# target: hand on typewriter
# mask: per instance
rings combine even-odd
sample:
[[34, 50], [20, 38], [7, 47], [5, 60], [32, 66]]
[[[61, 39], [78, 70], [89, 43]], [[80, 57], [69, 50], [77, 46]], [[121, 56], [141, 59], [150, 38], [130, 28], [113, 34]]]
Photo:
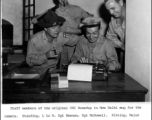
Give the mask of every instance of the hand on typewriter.
[[104, 60], [100, 60], [102, 61], [97, 61], [94, 63], [99, 64], [103, 64], [105, 67], [108, 63], [108, 62]]
[[88, 63], [88, 58], [82, 57], [81, 59], [80, 57], [80, 61], [79, 59], [80, 63]]

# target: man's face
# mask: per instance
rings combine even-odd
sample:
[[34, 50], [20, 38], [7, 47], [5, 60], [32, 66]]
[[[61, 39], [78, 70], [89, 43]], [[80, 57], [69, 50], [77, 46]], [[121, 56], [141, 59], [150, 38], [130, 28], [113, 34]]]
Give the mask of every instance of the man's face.
[[97, 40], [99, 36], [99, 26], [95, 26], [97, 27], [86, 28], [86, 37], [88, 38], [89, 42], [93, 43], [93, 42], [97, 41]]
[[116, 18], [117, 18], [121, 17], [122, 13], [122, 4], [123, 4], [121, 0], [117, 3], [115, 0], [110, 0], [106, 2], [105, 5], [107, 9], [110, 13], [112, 15]]
[[68, 0], [59, 0], [59, 3], [63, 6], [65, 6], [68, 2]]
[[55, 38], [58, 36], [60, 27], [58, 24], [57, 26], [53, 26], [53, 27], [46, 28], [47, 33], [52, 37]]

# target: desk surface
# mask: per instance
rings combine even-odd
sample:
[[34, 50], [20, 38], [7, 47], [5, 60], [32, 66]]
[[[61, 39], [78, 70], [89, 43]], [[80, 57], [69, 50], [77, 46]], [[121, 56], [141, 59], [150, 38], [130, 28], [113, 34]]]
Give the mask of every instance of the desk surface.
[[50, 90], [49, 88], [49, 91], [48, 90], [48, 88], [44, 89], [46, 88], [40, 88], [46, 90], [47, 90], [47, 92], [62, 92], [62, 91], [67, 92], [74, 93], [85, 92], [83, 93], [88, 92], [93, 92], [91, 93], [100, 92], [98, 93], [103, 92], [109, 92], [107, 93], [114, 92], [128, 92], [132, 91], [133, 92], [137, 92], [139, 91], [145, 93], [147, 92], [147, 89], [145, 88], [137, 82], [127, 75], [126, 74], [116, 73], [111, 73], [109, 76], [109, 78], [108, 82], [104, 81], [100, 81], [84, 82], [77, 82], [69, 81], [69, 87], [65, 89], [58, 89]]
[[77, 82], [69, 81], [69, 86], [68, 88], [56, 89], [52, 89], [48, 86], [42, 86], [38, 88], [34, 88], [14, 89], [3, 89], [3, 103], [30, 103], [55, 102], [105, 102], [140, 102], [145, 100], [145, 95], [148, 91], [147, 89], [137, 82], [130, 77], [126, 74], [118, 73], [111, 73], [110, 75], [109, 73], [109, 78], [108, 82], [104, 81], [81, 82]]

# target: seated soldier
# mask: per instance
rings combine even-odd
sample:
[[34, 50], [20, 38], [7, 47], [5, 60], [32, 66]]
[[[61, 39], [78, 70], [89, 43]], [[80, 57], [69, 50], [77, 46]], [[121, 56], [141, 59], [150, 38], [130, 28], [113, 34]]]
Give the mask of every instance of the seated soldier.
[[[64, 33], [64, 36], [60, 36], [62, 40], [63, 39], [71, 39], [73, 41], [78, 42], [81, 36], [80, 37], [81, 32], [79, 28], [79, 24], [80, 24], [82, 20], [90, 16], [93, 16], [93, 14], [91, 14], [86, 11], [80, 7], [76, 5], [73, 5], [68, 2], [68, 0], [55, 0], [57, 4], [56, 8], [55, 6], [54, 12], [63, 17], [67, 20], [66, 21], [61, 27], [60, 31]], [[62, 56], [61, 61], [61, 63], [68, 64], [70, 61], [74, 53], [75, 47], [70, 45], [70, 46], [66, 44], [63, 48]], [[36, 16], [32, 19], [32, 23], [36, 24], [39, 20], [40, 17], [43, 16], [44, 13], [50, 10], [50, 9], [43, 13]]]
[[[63, 17], [59, 16], [55, 13], [50, 10], [38, 21], [38, 25], [44, 28], [44, 30], [40, 32], [37, 33], [31, 37], [28, 43], [27, 54], [26, 61], [29, 66], [37, 69], [41, 69], [43, 72], [47, 70], [49, 67], [49, 72], [55, 70], [60, 57], [60, 54], [62, 50], [62, 46], [67, 43], [68, 43], [69, 40], [60, 39], [63, 34], [64, 33], [59, 33], [60, 29], [60, 27], [65, 21], [65, 19]], [[71, 44], [72, 42], [70, 41], [69, 43]]]
[[102, 35], [100, 33], [102, 29], [102, 23], [100, 18], [90, 17], [85, 19], [81, 22], [84, 24], [85, 34], [85, 36], [79, 41], [76, 47], [76, 50], [72, 58], [72, 63], [78, 63], [76, 62], [85, 63], [96, 63], [105, 64], [105, 65], [109, 70], [116, 71], [120, 69], [120, 64], [119, 64], [116, 52], [114, 46], [111, 41], [106, 38]]

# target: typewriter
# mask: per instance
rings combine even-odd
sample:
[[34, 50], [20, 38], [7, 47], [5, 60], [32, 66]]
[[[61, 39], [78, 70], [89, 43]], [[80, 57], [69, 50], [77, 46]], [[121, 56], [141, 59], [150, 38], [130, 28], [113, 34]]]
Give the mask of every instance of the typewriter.
[[[92, 76], [92, 81], [108, 81], [108, 71], [107, 67], [103, 64], [95, 63], [78, 63], [80, 64], [84, 64], [93, 65], [93, 68], [92, 73], [93, 71]], [[68, 69], [68, 65], [64, 64], [63, 63], [61, 70], [58, 71], [58, 73], [61, 73], [59, 74], [64, 75], [66, 71], [66, 74], [67, 74]]]

